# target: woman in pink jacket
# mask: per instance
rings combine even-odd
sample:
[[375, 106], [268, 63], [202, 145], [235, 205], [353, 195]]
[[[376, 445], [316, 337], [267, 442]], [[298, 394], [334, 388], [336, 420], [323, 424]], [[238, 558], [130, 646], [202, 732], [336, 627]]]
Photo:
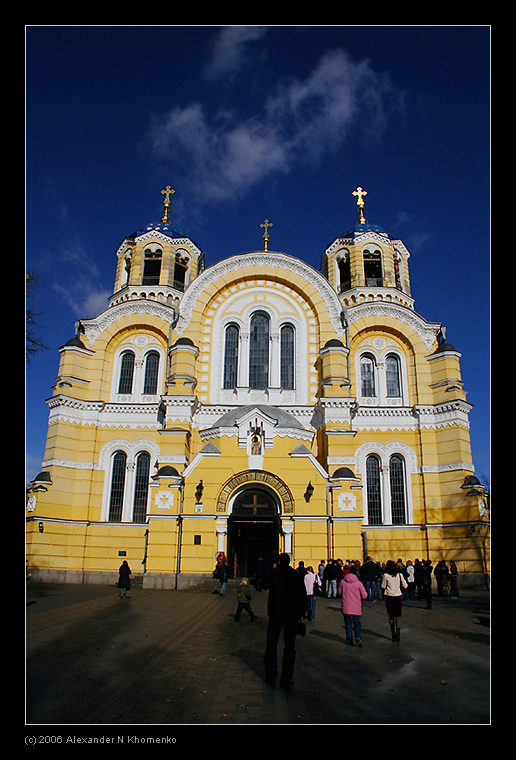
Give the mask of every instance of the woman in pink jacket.
[[357, 576], [357, 569], [354, 564], [350, 570], [343, 578], [339, 585], [339, 595], [341, 598], [341, 608], [344, 620], [346, 631], [346, 644], [353, 645], [353, 629], [355, 636], [355, 642], [358, 646], [362, 646], [361, 629], [362, 599], [367, 599], [367, 591]]

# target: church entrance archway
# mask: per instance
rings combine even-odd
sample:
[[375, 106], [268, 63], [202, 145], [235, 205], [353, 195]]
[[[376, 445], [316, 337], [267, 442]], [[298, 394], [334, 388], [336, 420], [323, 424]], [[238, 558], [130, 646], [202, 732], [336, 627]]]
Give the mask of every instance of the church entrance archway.
[[248, 577], [254, 580], [257, 563], [261, 560], [265, 569], [271, 566], [274, 556], [278, 553], [280, 526], [278, 497], [270, 490], [263, 486], [249, 485], [240, 491], [233, 499], [231, 514], [228, 519], [228, 554], [229, 566], [238, 577]]

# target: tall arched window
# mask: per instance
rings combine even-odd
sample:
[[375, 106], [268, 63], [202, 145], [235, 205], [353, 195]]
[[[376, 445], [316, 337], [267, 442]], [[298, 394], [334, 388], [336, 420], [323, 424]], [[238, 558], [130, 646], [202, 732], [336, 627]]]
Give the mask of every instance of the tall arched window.
[[294, 339], [295, 333], [292, 325], [285, 325], [281, 328], [280, 339], [280, 384], [282, 389], [294, 390]]
[[390, 484], [391, 505], [392, 523], [396, 525], [406, 524], [406, 512], [404, 462], [401, 456], [396, 454], [391, 456], [389, 464]]
[[120, 522], [122, 518], [125, 484], [127, 457], [124, 452], [120, 451], [115, 454], [113, 458], [111, 482], [111, 489], [109, 505], [109, 521]]
[[159, 354], [153, 351], [148, 353], [146, 357], [143, 393], [151, 395], [157, 393], [158, 372], [159, 366]]
[[131, 394], [132, 392], [134, 371], [135, 359], [135, 354], [131, 351], [125, 351], [122, 356], [120, 366], [120, 371], [118, 393], [121, 394]]
[[364, 354], [360, 360], [361, 386], [361, 395], [364, 397], [372, 397], [376, 396], [375, 377], [375, 362], [373, 357], [368, 354]]
[[366, 286], [375, 287], [379, 287], [383, 286], [382, 261], [381, 252], [376, 249], [373, 251], [369, 250], [365, 250], [363, 256], [364, 274]]
[[398, 357], [394, 355], [389, 355], [386, 359], [386, 389], [387, 397], [401, 397], [400, 367], [400, 363]]
[[239, 337], [239, 328], [236, 324], [231, 324], [226, 327], [225, 336], [224, 361], [224, 372], [223, 387], [226, 389], [232, 389], [237, 386], [238, 372], [238, 359]]
[[380, 470], [380, 464], [379, 459], [375, 456], [369, 455], [366, 460], [367, 505], [368, 511], [368, 523], [371, 525], [378, 525], [382, 524], [382, 508], [381, 493]]
[[249, 387], [253, 389], [267, 389], [269, 377], [269, 319], [266, 314], [259, 312], [253, 315], [250, 326], [249, 347]]
[[136, 462], [133, 507], [133, 522], [141, 523], [145, 522], [146, 516], [149, 482], [150, 460], [150, 455], [146, 452], [142, 452], [137, 457]]

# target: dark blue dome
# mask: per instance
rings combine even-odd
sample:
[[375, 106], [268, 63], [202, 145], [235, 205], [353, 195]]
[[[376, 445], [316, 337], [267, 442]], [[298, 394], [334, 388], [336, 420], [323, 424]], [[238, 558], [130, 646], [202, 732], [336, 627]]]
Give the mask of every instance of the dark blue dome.
[[378, 225], [374, 224], [367, 223], [363, 224], [357, 222], [351, 227], [346, 230], [341, 237], [354, 237], [365, 232], [370, 231], [380, 234], [384, 235], [388, 235], [384, 228]]

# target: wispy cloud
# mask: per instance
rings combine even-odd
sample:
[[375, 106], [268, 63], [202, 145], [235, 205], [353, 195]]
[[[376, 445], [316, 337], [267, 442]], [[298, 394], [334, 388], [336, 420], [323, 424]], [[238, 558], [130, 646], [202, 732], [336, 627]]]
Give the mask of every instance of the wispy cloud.
[[[237, 98], [226, 111], [221, 105], [216, 113], [209, 112], [197, 101], [182, 107], [176, 106], [154, 118], [147, 135], [148, 145], [153, 158], [173, 164], [176, 178], [181, 166], [183, 187], [190, 181], [195, 184], [197, 197], [207, 200], [220, 200], [239, 192], [245, 192], [264, 179], [288, 172], [297, 165], [318, 159], [341, 147], [354, 129], [364, 139], [379, 139], [390, 121], [394, 109], [402, 108], [402, 94], [395, 91], [388, 78], [374, 71], [367, 61], [354, 62], [343, 50], [334, 50], [325, 55], [306, 79], [292, 79], [278, 83], [255, 113], [239, 113]], [[232, 27], [222, 30], [211, 60], [210, 75], [214, 77], [243, 67], [246, 46], [264, 33], [261, 27]], [[235, 42], [233, 48], [226, 43], [231, 36]]]
[[267, 27], [261, 26], [228, 26], [221, 29], [215, 38], [209, 59], [204, 69], [204, 76], [209, 80], [236, 75], [249, 60], [248, 53], [249, 47], [264, 37], [267, 32]]

